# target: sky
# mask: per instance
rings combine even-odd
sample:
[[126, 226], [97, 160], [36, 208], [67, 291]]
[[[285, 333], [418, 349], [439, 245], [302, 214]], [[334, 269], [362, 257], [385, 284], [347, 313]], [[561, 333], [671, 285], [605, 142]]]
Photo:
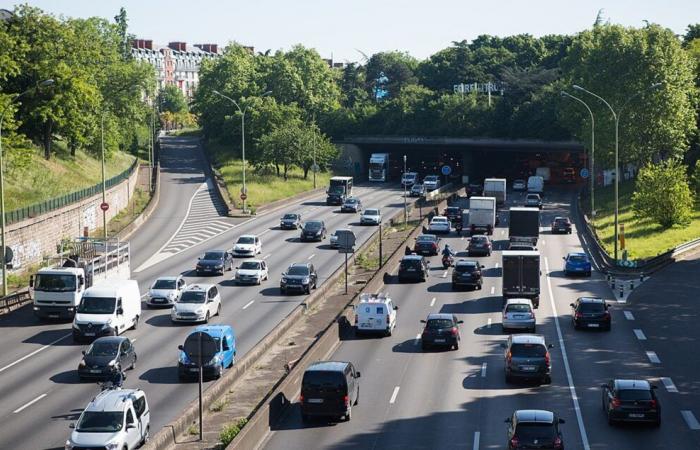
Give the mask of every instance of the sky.
[[[401, 50], [423, 59], [456, 41], [471, 40], [482, 34], [502, 36], [525, 33], [537, 36], [549, 34], [573, 34], [591, 27], [600, 8], [609, 22], [636, 27], [644, 26], [644, 20], [662, 25], [679, 34], [684, 34], [688, 24], [700, 22], [700, 0], [617, 0], [613, 1], [567, 0], [509, 0], [476, 2], [471, 0], [383, 0], [246, 0], [23, 0], [52, 14], [73, 17], [100, 16], [111, 20], [123, 5], [127, 10], [130, 32], [138, 38], [151, 39], [164, 46], [171, 41], [226, 44], [232, 41], [255, 47], [256, 51], [287, 49], [296, 43], [315, 48], [324, 59], [333, 57], [334, 61], [363, 61], [363, 54], [370, 55], [380, 51]], [[1, 7], [8, 9], [19, 2], [3, 1]]]

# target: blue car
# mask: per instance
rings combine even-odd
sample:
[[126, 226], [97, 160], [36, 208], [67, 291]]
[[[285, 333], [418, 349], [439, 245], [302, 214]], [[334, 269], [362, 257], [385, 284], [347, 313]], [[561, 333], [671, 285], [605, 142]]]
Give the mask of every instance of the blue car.
[[[211, 360], [204, 363], [203, 368], [203, 378], [208, 379], [217, 379], [222, 376], [225, 368], [229, 368], [234, 364], [236, 355], [236, 340], [233, 328], [227, 325], [203, 325], [195, 328], [192, 333], [199, 332], [203, 332], [211, 336], [216, 342], [218, 346], [218, 352]], [[178, 362], [178, 379], [183, 380], [194, 378], [198, 378], [199, 369], [196, 361], [191, 361], [188, 357], [184, 350], [184, 346], [181, 345], [177, 347], [180, 351]]]
[[565, 275], [581, 274], [590, 277], [592, 269], [591, 263], [588, 257], [585, 253], [569, 253], [566, 257], [562, 258], [565, 260], [565, 265], [564, 269]]

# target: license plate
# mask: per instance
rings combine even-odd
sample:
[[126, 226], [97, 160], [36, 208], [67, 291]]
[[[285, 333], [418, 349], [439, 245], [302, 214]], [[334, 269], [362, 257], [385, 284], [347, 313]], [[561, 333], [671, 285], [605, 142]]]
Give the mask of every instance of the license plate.
[[196, 367], [194, 368], [190, 368], [189, 371], [192, 372], [197, 372], [200, 370]]
[[319, 399], [311, 398], [313, 399], [308, 399], [308, 403], [319, 404], [323, 403], [324, 400], [323, 399]]
[[416, 270], [417, 269], [409, 268], [411, 269], [406, 269], [406, 271], [411, 272], [415, 272]]
[[84, 333], [84, 335], [88, 337], [95, 336], [95, 333]]
[[628, 417], [633, 418], [644, 418], [644, 414], [632, 413], [631, 412], [628, 416]]
[[595, 323], [590, 323], [589, 322], [588, 327], [597, 328], [599, 327], [599, 324]]
[[96, 374], [101, 373], [101, 370], [97, 369], [92, 369], [88, 372]]
[[49, 314], [48, 317], [51, 318], [59, 318], [59, 315], [57, 314]]
[[520, 367], [522, 371], [530, 372], [534, 372], [536, 370], [536, 366], [522, 366]]
[[439, 343], [443, 343], [447, 341], [444, 339], [435, 339], [434, 342]]

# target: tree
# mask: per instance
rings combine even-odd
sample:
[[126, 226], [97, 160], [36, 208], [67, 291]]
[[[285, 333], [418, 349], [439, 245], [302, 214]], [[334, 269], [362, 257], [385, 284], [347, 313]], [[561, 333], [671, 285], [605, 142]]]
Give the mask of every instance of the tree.
[[134, 36], [128, 33], [128, 21], [126, 9], [121, 6], [119, 13], [114, 18], [117, 28], [119, 39], [119, 51], [122, 59], [127, 60], [131, 58], [131, 42]]
[[188, 108], [186, 100], [181, 90], [176, 85], [166, 85], [160, 90], [157, 101], [161, 111], [166, 111], [175, 114], [187, 112]]
[[418, 81], [414, 73], [418, 65], [418, 61], [407, 53], [396, 51], [390, 52], [382, 52], [374, 54], [368, 61], [366, 67], [366, 84], [365, 88], [369, 95], [374, 99], [380, 78], [382, 74], [388, 79], [385, 88], [388, 92], [388, 98], [397, 96], [402, 89], [409, 85], [416, 84]]
[[685, 47], [691, 42], [696, 39], [700, 38], [700, 23], [692, 24], [688, 25], [686, 32], [683, 38], [683, 43]]
[[700, 159], [695, 164], [692, 172], [690, 178], [690, 186], [695, 195], [700, 195]]
[[648, 164], [640, 170], [635, 186], [635, 191], [632, 198], [634, 212], [637, 218], [650, 220], [666, 228], [676, 225], [687, 225], [691, 219], [694, 199], [688, 184], [686, 167], [681, 164], [678, 160], [670, 159], [657, 164]]

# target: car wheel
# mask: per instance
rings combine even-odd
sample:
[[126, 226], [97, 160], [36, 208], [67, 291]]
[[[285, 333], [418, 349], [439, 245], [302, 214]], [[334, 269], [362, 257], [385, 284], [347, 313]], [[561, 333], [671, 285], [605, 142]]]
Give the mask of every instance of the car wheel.
[[146, 444], [149, 441], [150, 437], [150, 428], [149, 424], [146, 428], [146, 429], [144, 434], [140, 445], [142, 446]]
[[427, 344], [423, 343], [421, 343], [421, 347], [422, 351], [426, 351], [430, 348], [429, 347]]
[[360, 390], [358, 386], [356, 398], [354, 404], [354, 405], [358, 405], [359, 401]]
[[210, 315], [208, 311], [205, 316], [204, 323], [209, 323]]
[[609, 425], [611, 426], [615, 426], [616, 424], [615, 420], [608, 414], [608, 416], [607, 420]]
[[310, 284], [306, 286], [305, 291], [305, 292], [307, 295], [310, 294], [311, 290], [311, 284]]
[[459, 350], [459, 341], [457, 341], [453, 346], [454, 350]]
[[530, 329], [530, 333], [534, 333], [532, 334], [536, 333], [536, 326], [534, 326]]
[[511, 376], [507, 374], [505, 376], [505, 383], [507, 384], [511, 384], [513, 381]]
[[657, 428], [660, 427], [661, 423], [661, 419], [660, 418], [658, 419], [653, 423], [653, 427]]
[[456, 290], [457, 290], [457, 285], [454, 283], [452, 283], [451, 287], [453, 291]]
[[587, 272], [586, 275], [587, 277], [591, 277], [592, 274], [591, 271]]
[[550, 375], [546, 375], [543, 379], [543, 384], [551, 384], [552, 380]]
[[611, 325], [609, 325], [603, 329], [605, 330], [603, 331], [610, 332], [611, 330]]

